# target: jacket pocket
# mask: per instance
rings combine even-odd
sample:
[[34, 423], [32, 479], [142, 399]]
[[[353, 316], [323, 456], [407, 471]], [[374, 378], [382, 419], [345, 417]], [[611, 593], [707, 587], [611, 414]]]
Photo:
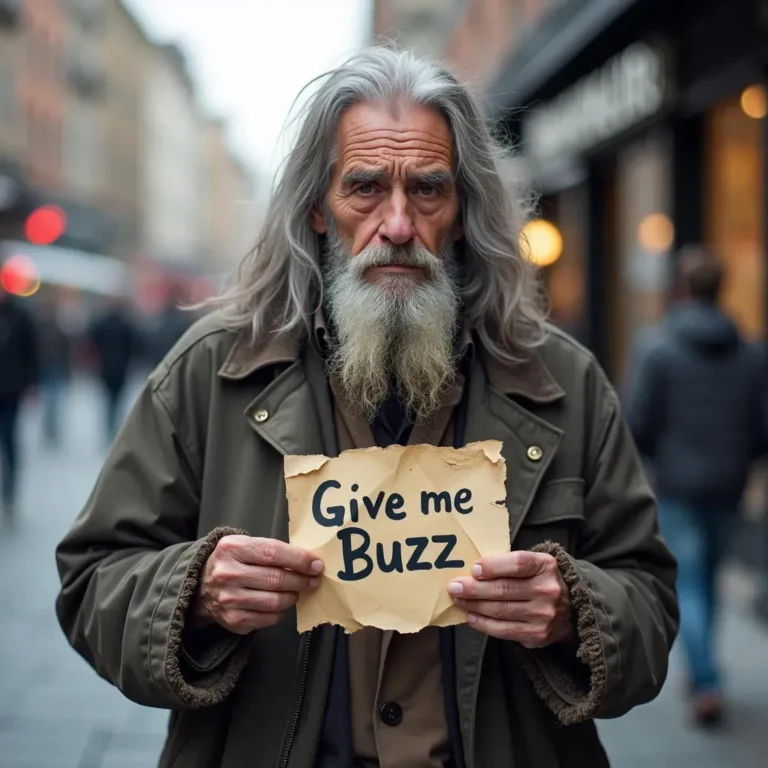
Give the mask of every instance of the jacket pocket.
[[528, 549], [546, 541], [552, 541], [561, 545], [567, 552], [572, 553], [576, 547], [584, 517], [584, 481], [580, 478], [565, 478], [548, 482], [540, 488], [513, 544], [513, 549]]

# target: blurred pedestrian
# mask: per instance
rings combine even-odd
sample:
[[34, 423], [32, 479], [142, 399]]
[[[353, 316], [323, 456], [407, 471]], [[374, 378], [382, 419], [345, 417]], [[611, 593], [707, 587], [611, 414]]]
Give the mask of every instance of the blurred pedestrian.
[[62, 436], [61, 420], [62, 406], [71, 372], [71, 340], [62, 323], [59, 311], [59, 306], [54, 296], [49, 294], [41, 298], [38, 307], [36, 320], [40, 352], [40, 389], [43, 411], [43, 436], [47, 446], [56, 447], [60, 444]]
[[18, 299], [8, 294], [0, 286], [0, 483], [2, 487], [0, 493], [0, 504], [4, 516], [10, 518], [15, 515], [20, 467], [20, 455], [18, 445], [18, 419], [21, 405], [25, 396], [37, 384], [39, 367], [37, 342], [34, 323], [31, 315]]
[[766, 450], [768, 439], [763, 351], [743, 340], [733, 322], [718, 309], [717, 302], [724, 276], [721, 260], [705, 248], [689, 246], [680, 253], [671, 310], [664, 322], [641, 339], [637, 346], [630, 385], [627, 417], [639, 449], [651, 465], [659, 498], [661, 528], [680, 564], [678, 585], [682, 619], [681, 632], [688, 659], [693, 720], [703, 725], [719, 723], [723, 713], [722, 677], [716, 661], [713, 641], [717, 611], [716, 576], [730, 537], [738, 523], [739, 506], [754, 459]]
[[164, 307], [159, 316], [154, 319], [147, 333], [146, 343], [146, 351], [150, 363], [153, 368], [158, 365], [168, 353], [174, 345], [189, 328], [196, 318], [188, 311], [182, 308], [184, 296], [180, 285], [170, 285]]
[[124, 299], [115, 297], [107, 301], [105, 311], [93, 324], [90, 330], [90, 338], [95, 346], [98, 357], [99, 376], [105, 394], [105, 425], [107, 442], [113, 441], [122, 417], [122, 403], [129, 372], [135, 356], [137, 345], [137, 329], [126, 307]]

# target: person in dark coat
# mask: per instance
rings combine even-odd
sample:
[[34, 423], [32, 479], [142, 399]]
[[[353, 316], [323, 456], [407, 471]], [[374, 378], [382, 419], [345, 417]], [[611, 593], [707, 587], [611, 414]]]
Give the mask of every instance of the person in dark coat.
[[682, 621], [681, 632], [690, 668], [694, 720], [701, 724], [718, 723], [722, 715], [721, 677], [713, 650], [713, 631], [717, 612], [716, 575], [732, 529], [736, 526], [741, 501], [754, 460], [768, 449], [768, 419], [766, 411], [764, 352], [742, 338], [733, 322], [718, 309], [717, 301], [723, 279], [723, 265], [716, 255], [700, 247], [687, 247], [680, 255], [677, 279], [678, 300], [663, 323], [644, 337], [637, 347], [626, 415], [638, 447], [652, 467], [658, 496], [662, 531], [679, 563], [679, 594]]
[[40, 355], [40, 386], [43, 409], [43, 436], [47, 446], [54, 447], [60, 445], [62, 437], [62, 401], [66, 395], [66, 391], [71, 372], [71, 340], [61, 323], [58, 304], [53, 296], [48, 296], [41, 302], [37, 318], [37, 327]]
[[18, 418], [22, 401], [30, 389], [36, 385], [38, 377], [38, 350], [34, 323], [30, 314], [21, 302], [0, 288], [0, 477], [2, 484], [0, 503], [4, 515], [10, 518], [14, 514], [17, 498], [20, 458], [18, 448]]
[[123, 303], [119, 298], [109, 302], [104, 313], [93, 325], [90, 331], [90, 337], [98, 353], [100, 379], [104, 389], [106, 404], [106, 433], [108, 442], [112, 441], [117, 431], [121, 417], [122, 400], [130, 368], [135, 355], [137, 344], [137, 330]]

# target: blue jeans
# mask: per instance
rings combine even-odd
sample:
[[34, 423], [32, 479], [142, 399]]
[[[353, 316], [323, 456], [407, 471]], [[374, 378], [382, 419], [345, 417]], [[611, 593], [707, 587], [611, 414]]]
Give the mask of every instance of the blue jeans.
[[66, 391], [67, 381], [65, 376], [57, 374], [48, 374], [42, 378], [40, 387], [43, 409], [43, 434], [46, 441], [49, 445], [58, 445], [61, 439], [61, 423], [62, 401]]
[[722, 683], [715, 659], [714, 638], [717, 604], [716, 578], [719, 565], [727, 548], [728, 536], [737, 519], [737, 510], [716, 505], [661, 498], [659, 502], [659, 514], [662, 533], [678, 561], [678, 593], [681, 615], [681, 637], [688, 660], [693, 693], [717, 691]]
[[20, 397], [14, 396], [0, 399], [0, 503], [9, 508], [15, 503], [18, 481], [19, 462], [18, 445], [18, 419], [20, 408]]

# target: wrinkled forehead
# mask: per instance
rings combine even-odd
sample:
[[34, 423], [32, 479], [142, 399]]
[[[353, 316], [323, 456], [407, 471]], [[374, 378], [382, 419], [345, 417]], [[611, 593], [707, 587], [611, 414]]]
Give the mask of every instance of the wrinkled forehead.
[[381, 170], [395, 175], [416, 170], [450, 171], [454, 163], [454, 143], [447, 120], [439, 111], [430, 108], [409, 103], [399, 103], [392, 105], [361, 103], [348, 108], [342, 115], [336, 133], [334, 166], [337, 172], [347, 173], [352, 170], [369, 169]]

